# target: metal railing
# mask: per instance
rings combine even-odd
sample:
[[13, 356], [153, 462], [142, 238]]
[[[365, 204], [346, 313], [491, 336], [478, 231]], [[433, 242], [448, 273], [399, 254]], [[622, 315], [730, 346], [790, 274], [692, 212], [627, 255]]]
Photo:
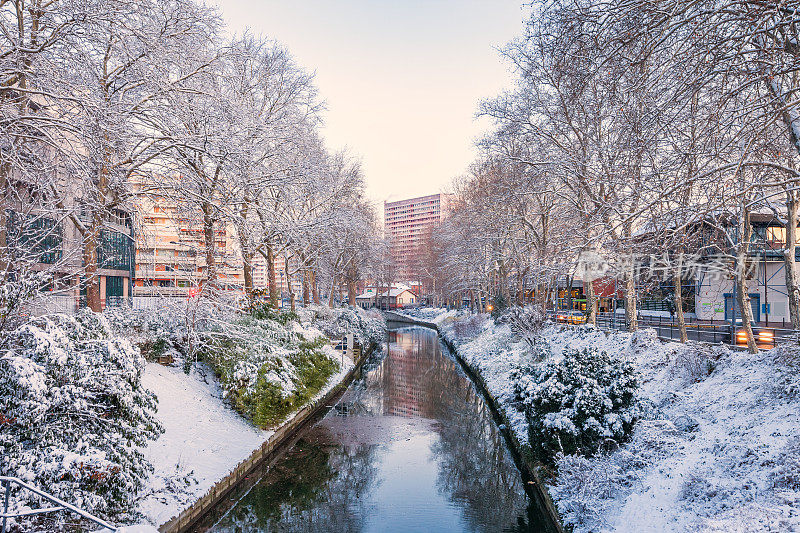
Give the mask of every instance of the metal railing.
[[[746, 345], [746, 340], [733, 329], [730, 323], [722, 321], [702, 321], [692, 318], [688, 318], [684, 321], [688, 339], [712, 344], [727, 343], [736, 346]], [[800, 331], [792, 329], [761, 325], [754, 325], [753, 329], [756, 343], [760, 349], [771, 349], [779, 344], [792, 342], [797, 343], [800, 339]], [[680, 340], [680, 327], [675, 317], [639, 315], [637, 319], [639, 326], [648, 327], [655, 329], [659, 337], [666, 340]], [[598, 327], [609, 330], [626, 331], [630, 328], [624, 314], [616, 313], [598, 313], [596, 322]], [[549, 317], [557, 321], [557, 315], [564, 315], [566, 311], [559, 312], [550, 310], [547, 313]]]
[[[112, 532], [118, 532], [117, 527], [93, 515], [40, 490], [30, 485], [15, 477], [4, 476], [0, 476], [0, 487], [2, 487], [3, 497], [3, 511], [0, 515], [2, 519], [2, 533], [8, 533], [8, 518], [17, 518], [39, 514], [44, 514], [62, 511], [68, 511], [76, 514]], [[51, 503], [57, 505], [54, 507], [46, 507], [16, 512], [9, 512], [11, 492], [12, 485], [16, 485], [23, 489], [35, 494]]]

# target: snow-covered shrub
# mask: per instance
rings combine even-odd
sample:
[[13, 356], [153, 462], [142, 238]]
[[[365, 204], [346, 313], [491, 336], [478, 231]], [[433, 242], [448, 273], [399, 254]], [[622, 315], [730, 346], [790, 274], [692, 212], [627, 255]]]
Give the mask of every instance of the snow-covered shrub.
[[331, 308], [324, 306], [313, 306], [301, 311], [309, 321], [331, 339], [340, 339], [349, 334], [353, 334], [357, 342], [366, 347], [371, 344], [382, 342], [385, 337], [385, 322], [380, 312], [367, 310], [356, 307]]
[[501, 318], [501, 322], [508, 323], [511, 328], [512, 332], [521, 338], [527, 343], [532, 346], [536, 344], [546, 319], [546, 315], [543, 309], [537, 305], [531, 305], [523, 307], [516, 307], [512, 308]]
[[642, 352], [646, 350], [653, 350], [662, 344], [658, 336], [658, 332], [653, 328], [642, 328], [637, 330], [631, 335], [630, 344], [630, 348], [634, 354]]
[[625, 474], [618, 464], [605, 458], [591, 460], [579, 455], [565, 455], [560, 453], [555, 457], [558, 471], [558, 484], [550, 489], [551, 494], [556, 498], [558, 509], [564, 523], [580, 530], [595, 531], [606, 525], [605, 520], [607, 502], [625, 485]]
[[133, 309], [126, 307], [119, 307], [107, 308], [103, 313], [115, 333], [126, 337], [139, 347], [143, 355], [149, 360], [156, 360], [163, 355], [171, 355], [175, 358], [186, 353], [187, 340], [189, 335], [185, 318], [185, 306], [178, 307], [165, 303], [164, 307], [153, 309]]
[[800, 438], [794, 438], [789, 443], [777, 462], [777, 465], [770, 474], [770, 479], [774, 487], [784, 490], [788, 490], [800, 492]]
[[710, 375], [716, 367], [720, 358], [728, 352], [728, 348], [721, 346], [709, 346], [694, 342], [690, 342], [685, 345], [682, 350], [678, 350], [675, 355], [674, 369], [688, 382], [697, 382], [701, 381]]
[[530, 440], [544, 459], [550, 459], [559, 451], [566, 454], [579, 453], [586, 455], [594, 455], [608, 438], [618, 443], [627, 439], [639, 414], [635, 396], [638, 387], [637, 376], [632, 364], [605, 352], [594, 349], [566, 350], [560, 360], [546, 362], [532, 368], [529, 375], [519, 375], [514, 385], [518, 399], [523, 402], [529, 423]]
[[318, 333], [313, 339], [307, 339], [304, 335], [286, 327], [278, 321], [247, 316], [230, 323], [218, 323], [203, 333], [202, 358], [210, 364], [218, 375], [224, 391], [235, 409], [261, 427], [272, 427], [317, 394], [339, 368], [334, 351], [328, 344], [328, 339]]
[[630, 441], [611, 453], [600, 454], [590, 458], [578, 454], [566, 455], [560, 453], [556, 454], [555, 464], [558, 475], [549, 491], [557, 506], [565, 527], [577, 532], [594, 532], [614, 529], [609, 522], [618, 512], [618, 506], [633, 489], [641, 484], [651, 465], [674, 450], [679, 449], [684, 437], [668, 420], [640, 420]]
[[[155, 416], [156, 397], [140, 385], [144, 360], [138, 350], [126, 339], [114, 336], [106, 319], [101, 315], [86, 311], [73, 316], [53, 315], [33, 319], [14, 330], [3, 334], [0, 362], [0, 450], [0, 472], [32, 483], [90, 512], [119, 521], [119, 513], [130, 511], [135, 496], [143, 486], [152, 468], [139, 450], [163, 431]], [[28, 494], [20, 494], [22, 504]]]
[[303, 341], [289, 357], [288, 361], [295, 369], [295, 377], [291, 392], [287, 394], [272, 378], [270, 374], [274, 370], [265, 365], [259, 371], [255, 386], [244, 389], [236, 398], [236, 403], [245, 407], [252, 415], [253, 422], [262, 427], [270, 427], [282, 422], [287, 416], [311, 400], [324, 386], [332, 374], [339, 370], [340, 366], [338, 362], [328, 356], [322, 349], [327, 342], [323, 337], [313, 341]]
[[510, 376], [511, 381], [516, 384], [521, 382], [525, 377], [533, 374], [544, 361], [548, 360], [553, 356], [549, 345], [545, 342], [538, 342], [534, 344], [528, 344], [525, 351], [520, 356], [514, 365], [511, 371]]
[[26, 272], [14, 281], [6, 280], [0, 285], [0, 330], [16, 328], [24, 320], [26, 315], [30, 314], [30, 306], [35, 305], [37, 296], [42, 296], [41, 290], [52, 281], [52, 275], [44, 272]]
[[468, 315], [470, 316], [460, 317], [453, 321], [452, 326], [452, 331], [458, 338], [461, 342], [465, 342], [477, 336], [482, 330], [486, 321], [485, 315]]
[[261, 320], [271, 320], [279, 323], [284, 326], [293, 321], [300, 321], [299, 315], [295, 312], [289, 311], [283, 311], [272, 306], [269, 302], [258, 301], [250, 302], [245, 310], [254, 318]]
[[403, 309], [403, 314], [405, 314], [423, 320], [432, 320], [448, 312], [446, 308], [442, 307], [421, 307], [417, 308]]

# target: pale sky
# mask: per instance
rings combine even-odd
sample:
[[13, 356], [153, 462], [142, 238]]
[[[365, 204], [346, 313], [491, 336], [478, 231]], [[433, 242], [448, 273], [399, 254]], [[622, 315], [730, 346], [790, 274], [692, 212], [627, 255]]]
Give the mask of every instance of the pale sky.
[[490, 126], [488, 121], [474, 119], [479, 99], [493, 96], [512, 84], [511, 73], [496, 49], [521, 33], [523, 25], [522, 0], [206, 0], [220, 7], [230, 32], [240, 32], [247, 28], [253, 33], [279, 40], [303, 67], [316, 73], [316, 83], [327, 106], [323, 134], [330, 149], [347, 148], [362, 160], [368, 195], [374, 201], [395, 200], [439, 192], [448, 186], [453, 177], [462, 174], [477, 155], [473, 141]]

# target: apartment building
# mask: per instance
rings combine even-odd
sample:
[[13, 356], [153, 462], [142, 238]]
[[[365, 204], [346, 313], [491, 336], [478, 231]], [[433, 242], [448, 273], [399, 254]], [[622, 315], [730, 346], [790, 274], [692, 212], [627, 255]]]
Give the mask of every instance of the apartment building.
[[[167, 195], [147, 195], [141, 199], [139, 207], [141, 219], [141, 228], [136, 239], [137, 257], [133, 292], [134, 296], [176, 296], [187, 297], [194, 293], [208, 275], [206, 260], [204, 231], [198, 217], [188, 211]], [[215, 229], [215, 265], [219, 287], [232, 292], [243, 291], [243, 274], [241, 258], [233, 231], [229, 228], [222, 226]]]
[[[207, 277], [204, 234], [198, 213], [192, 213], [167, 195], [149, 194], [142, 198], [139, 205], [141, 227], [136, 240], [136, 272], [133, 290], [134, 296], [149, 296], [186, 297], [191, 295]], [[237, 237], [233, 228], [221, 226], [215, 230], [215, 263], [218, 285], [224, 290], [243, 293], [244, 289], [243, 262]], [[255, 289], [269, 289], [269, 279], [266, 261], [259, 253], [253, 257], [253, 285]], [[275, 258], [275, 279], [280, 295], [288, 298], [289, 287], [285, 257], [279, 254]], [[292, 279], [292, 286], [296, 295], [302, 295], [302, 279]]]
[[[39, 205], [26, 193], [24, 184], [18, 182], [16, 200], [8, 204], [6, 210], [6, 222], [8, 249], [15, 268], [30, 268], [34, 271], [47, 272], [51, 277], [40, 298], [33, 299], [35, 303], [31, 312], [35, 314], [50, 312], [71, 312], [86, 305], [86, 283], [84, 253], [84, 238], [75, 222], [67, 213], [74, 213], [81, 223], [88, 226], [90, 222], [90, 213], [81, 207], [80, 197], [68, 195], [62, 199], [61, 207]], [[132, 212], [116, 207], [103, 215], [97, 250], [97, 279], [99, 283], [101, 308], [124, 303], [131, 296], [135, 259], [135, 236]], [[66, 178], [64, 184], [66, 192], [78, 189]]]
[[[283, 255], [279, 254], [275, 256], [274, 265], [276, 286], [280, 295], [285, 298], [288, 298], [289, 287], [286, 264], [286, 260]], [[266, 260], [258, 253], [253, 260], [253, 284], [255, 289], [268, 289], [269, 285], [268, 270]], [[295, 274], [292, 283], [292, 288], [297, 298], [302, 294], [302, 274]], [[291, 265], [290, 259], [290, 265], [294, 270], [294, 265]]]
[[391, 254], [397, 268], [396, 281], [407, 282], [418, 281], [421, 277], [419, 267], [423, 252], [434, 229], [446, 215], [448, 207], [450, 195], [440, 193], [432, 195], [397, 201], [384, 203], [384, 230], [391, 243]]

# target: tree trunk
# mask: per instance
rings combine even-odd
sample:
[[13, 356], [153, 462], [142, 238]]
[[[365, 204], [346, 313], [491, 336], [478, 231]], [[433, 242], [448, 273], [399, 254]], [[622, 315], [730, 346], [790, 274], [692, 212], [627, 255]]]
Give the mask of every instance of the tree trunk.
[[99, 249], [101, 245], [103, 218], [103, 210], [105, 206], [108, 183], [108, 173], [107, 158], [105, 158], [99, 169], [97, 188], [97, 197], [98, 205], [92, 208], [92, 219], [88, 234], [83, 235], [84, 241], [84, 248], [83, 252], [85, 265], [86, 289], [87, 306], [94, 312], [102, 312], [102, 307], [100, 289], [100, 279], [97, 271], [100, 267], [99, 262]]
[[296, 312], [296, 306], [295, 295], [293, 286], [292, 279], [290, 272], [288, 268], [288, 256], [286, 259], [287, 270], [286, 268], [286, 275], [288, 291], [289, 296], [290, 300], [290, 308], [292, 312]]
[[243, 263], [243, 278], [245, 295], [248, 301], [252, 301], [254, 292], [253, 281], [253, 258], [254, 254], [246, 229], [246, 223], [248, 219], [249, 207], [250, 200], [246, 194], [239, 212], [241, 223], [237, 228]]
[[506, 270], [505, 264], [503, 264], [498, 272], [499, 293], [504, 300], [506, 305], [511, 305], [511, 301], [510, 292], [508, 285], [508, 274]]
[[675, 312], [677, 316], [680, 335], [680, 342], [685, 344], [688, 340], [685, 319], [683, 308], [682, 287], [682, 267], [683, 255], [681, 254], [678, 259], [674, 275], [674, 292]]
[[[742, 327], [746, 335], [748, 350], [751, 354], [756, 354], [758, 350], [753, 333], [752, 327], [753, 315], [751, 305], [751, 300], [748, 292], [747, 283], [747, 278], [748, 268], [747, 257], [749, 250], [749, 244], [751, 236], [751, 228], [749, 220], [749, 209], [743, 205], [741, 213], [740, 220], [739, 235], [741, 236], [739, 253], [737, 259], [736, 277], [737, 283], [737, 298], [742, 319]], [[737, 333], [734, 328], [733, 334], [735, 339]], [[733, 318], [735, 323], [736, 316], [734, 313]]]
[[248, 300], [252, 300], [254, 288], [253, 285], [253, 271], [252, 260], [253, 258], [251, 253], [245, 253], [244, 250], [242, 254], [243, 258], [243, 274], [245, 294]]
[[203, 214], [203, 226], [205, 250], [206, 268], [206, 277], [205, 281], [211, 290], [215, 287], [217, 279], [215, 256], [215, 239], [214, 230], [215, 222], [212, 216], [213, 208], [210, 203], [204, 202], [201, 207]]
[[567, 283], [566, 294], [567, 292], [566, 305], [568, 310], [572, 310], [574, 307], [572, 293], [572, 287], [574, 278], [571, 276], [567, 276]]
[[266, 258], [269, 289], [269, 300], [270, 304], [273, 308], [277, 308], [279, 298], [278, 291], [275, 268], [274, 250], [270, 242], [266, 246]]
[[92, 214], [92, 220], [91, 225], [87, 233], [83, 237], [83, 253], [86, 296], [86, 304], [88, 308], [95, 312], [102, 312], [102, 306], [100, 288], [100, 279], [98, 274], [99, 262], [98, 252], [102, 222], [101, 215], [96, 212]]
[[356, 288], [356, 283], [354, 279], [349, 279], [347, 283], [348, 295], [348, 301], [350, 306], [355, 306]]
[[796, 251], [797, 233], [798, 211], [800, 211], [800, 199], [796, 192], [788, 192], [786, 204], [787, 208], [787, 219], [785, 228], [786, 240], [784, 254], [784, 260], [785, 280], [788, 298], [789, 314], [793, 330], [800, 330], [800, 280], [796, 268]]
[[592, 281], [586, 281], [585, 284], [587, 291], [587, 324], [596, 325], [596, 316], [597, 300], [595, 294], [593, 283]]
[[626, 320], [628, 323], [628, 330], [631, 332], [635, 332], [638, 328], [636, 297], [634, 267], [632, 264], [626, 274], [625, 285], [626, 295], [625, 293], [626, 309], [625, 307]]
[[333, 307], [334, 305], [334, 297], [336, 286], [337, 280], [335, 274], [332, 278], [332, 280], [330, 290], [328, 298], [328, 307]]
[[11, 165], [7, 163], [0, 163], [0, 193], [3, 199], [3, 205], [0, 205], [0, 273], [2, 273], [2, 282], [6, 281], [9, 274], [9, 268], [11, 259], [8, 247], [8, 222], [9, 206], [5, 205], [9, 194], [8, 178], [11, 170]]
[[308, 271], [304, 271], [303, 274], [302, 290], [303, 292], [303, 306], [306, 307], [310, 304], [310, 287], [309, 280]]
[[316, 271], [312, 269], [310, 273], [311, 279], [312, 293], [313, 303], [320, 306], [320, 298], [319, 287], [318, 287]]

